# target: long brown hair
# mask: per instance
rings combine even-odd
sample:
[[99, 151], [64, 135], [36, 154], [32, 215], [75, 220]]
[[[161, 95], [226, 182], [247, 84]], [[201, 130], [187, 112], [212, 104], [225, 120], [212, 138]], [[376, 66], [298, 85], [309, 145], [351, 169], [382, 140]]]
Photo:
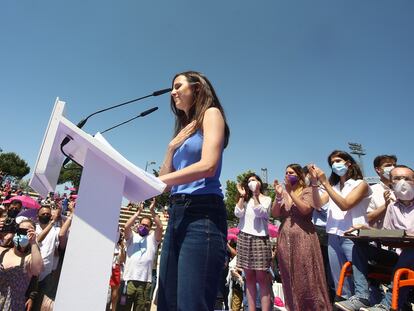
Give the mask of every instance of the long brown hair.
[[[346, 175], [346, 180], [351, 179], [363, 179], [362, 171], [361, 170], [358, 164], [352, 156], [348, 153], [344, 151], [339, 150], [335, 150], [331, 152], [331, 153], [328, 157], [328, 161], [330, 168], [332, 165], [332, 158], [334, 157], [338, 157], [346, 161], [350, 162], [350, 166], [348, 168]], [[340, 182], [340, 178], [336, 173], [332, 172], [329, 178], [329, 181], [331, 185], [335, 185], [339, 183]]]
[[192, 85], [198, 84], [199, 88], [193, 87], [194, 98], [194, 102], [189, 112], [188, 118], [185, 112], [176, 108], [173, 98], [171, 96], [171, 108], [176, 117], [174, 135], [175, 137], [180, 131], [180, 130], [194, 120], [196, 120], [195, 130], [202, 128], [204, 113], [208, 108], [215, 107], [219, 109], [223, 117], [225, 124], [225, 128], [224, 149], [228, 144], [230, 131], [226, 121], [225, 113], [212, 85], [208, 79], [201, 73], [193, 71], [186, 71], [175, 75], [172, 81], [172, 84], [178, 76], [185, 76], [188, 82]]

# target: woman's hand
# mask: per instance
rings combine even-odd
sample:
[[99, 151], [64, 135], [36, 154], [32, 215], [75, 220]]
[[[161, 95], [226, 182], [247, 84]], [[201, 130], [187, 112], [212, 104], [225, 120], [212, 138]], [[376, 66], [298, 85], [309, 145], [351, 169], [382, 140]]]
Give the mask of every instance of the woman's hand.
[[238, 183], [236, 186], [239, 193], [240, 197], [243, 197], [243, 199], [246, 195], [246, 190]]
[[313, 168], [315, 170], [317, 177], [318, 181], [323, 185], [327, 183], [327, 178], [324, 172], [319, 168], [314, 165]]
[[27, 232], [27, 236], [29, 240], [29, 243], [32, 245], [36, 243], [36, 234], [34, 229], [28, 229]]
[[274, 187], [276, 195], [276, 196], [280, 198], [281, 197], [283, 193], [283, 189], [282, 185], [279, 184], [278, 180], [274, 180]]
[[286, 175], [284, 181], [285, 185], [285, 189], [288, 193], [292, 193], [290, 192], [294, 189], [291, 188], [293, 188], [291, 183], [288, 177]]
[[310, 178], [311, 184], [312, 185], [316, 185], [318, 181], [318, 177], [316, 169], [314, 164], [311, 164], [307, 165], [307, 166]]
[[172, 139], [168, 146], [169, 146], [170, 149], [175, 150], [182, 145], [185, 140], [194, 133], [195, 125], [196, 125], [196, 121], [194, 120], [181, 130], [177, 135], [177, 136]]

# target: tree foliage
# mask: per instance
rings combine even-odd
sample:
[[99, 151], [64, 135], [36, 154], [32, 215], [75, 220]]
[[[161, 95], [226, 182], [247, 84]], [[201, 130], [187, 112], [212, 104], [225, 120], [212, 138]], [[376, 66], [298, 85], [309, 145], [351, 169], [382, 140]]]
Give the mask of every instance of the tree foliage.
[[67, 167], [62, 167], [58, 180], [58, 184], [62, 184], [68, 182], [70, 182], [73, 186], [74, 187], [78, 188], [79, 186], [82, 173], [82, 167], [71, 161], [65, 166]]
[[11, 153], [0, 153], [0, 171], [2, 171], [5, 176], [10, 176], [17, 179], [21, 179], [22, 178], [30, 172], [30, 169], [26, 161], [22, 159], [15, 153], [13, 152], [9, 152]]
[[29, 185], [29, 180], [27, 179], [21, 179], [23, 180], [19, 180], [18, 185], [19, 188], [25, 192], [37, 192], [33, 190]]
[[[170, 192], [164, 192], [156, 197], [157, 206], [161, 208], [169, 205], [169, 200]], [[159, 177], [159, 170], [157, 170], [153, 169], [153, 174], [157, 177]], [[148, 205], [150, 204], [149, 202]]]

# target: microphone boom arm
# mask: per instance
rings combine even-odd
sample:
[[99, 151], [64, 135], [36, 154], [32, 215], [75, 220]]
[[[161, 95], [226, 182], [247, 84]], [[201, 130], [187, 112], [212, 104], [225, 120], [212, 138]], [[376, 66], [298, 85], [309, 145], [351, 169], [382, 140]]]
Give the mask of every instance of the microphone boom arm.
[[134, 117], [116, 125], [109, 128], [101, 132], [101, 134], [102, 134], [120, 126], [130, 122], [140, 117], [146, 116], [147, 115], [159, 109], [157, 108], [159, 107], [154, 107], [152, 108], [147, 110]]

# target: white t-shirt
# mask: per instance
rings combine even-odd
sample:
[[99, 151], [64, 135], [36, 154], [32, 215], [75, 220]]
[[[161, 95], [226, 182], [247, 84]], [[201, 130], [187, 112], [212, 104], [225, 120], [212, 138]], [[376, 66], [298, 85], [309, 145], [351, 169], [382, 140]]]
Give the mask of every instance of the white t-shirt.
[[248, 202], [244, 202], [244, 208], [240, 209], [236, 204], [234, 213], [236, 217], [240, 218], [240, 221], [238, 227], [242, 232], [257, 236], [268, 236], [268, 222], [269, 214], [271, 203], [271, 198], [267, 196], [260, 196], [259, 198], [260, 204], [255, 206], [253, 198], [251, 198]]
[[[376, 184], [375, 184], [370, 187], [372, 192], [372, 197], [367, 209], [367, 213], [377, 209], [380, 207], [385, 205], [384, 192], [388, 190], [391, 192], [391, 199], [395, 201], [395, 196], [392, 190], [387, 186], [383, 183], [381, 182]], [[383, 227], [383, 223], [385, 215], [385, 213], [384, 212], [384, 216], [377, 220], [372, 226], [373, 227], [380, 229]]]
[[[360, 202], [351, 209], [347, 211], [342, 211], [330, 197], [329, 199], [328, 212], [326, 228], [326, 232], [332, 234], [343, 236], [344, 232], [349, 229], [354, 225], [361, 224], [367, 224], [366, 212], [369, 203], [371, 199], [371, 194], [372, 192], [369, 187], [368, 193]], [[348, 179], [345, 183], [343, 188], [341, 191], [339, 183], [332, 188], [344, 198], [355, 188], [363, 181], [362, 179], [356, 180], [352, 179]]]
[[127, 250], [126, 255], [127, 255], [123, 279], [127, 281], [131, 280], [145, 282], [151, 282], [152, 278], [152, 271], [153, 261], [156, 255], [158, 244], [157, 240], [156, 242], [154, 231], [145, 237], [142, 237], [138, 234], [132, 231], [132, 235], [127, 241], [126, 246]]
[[[61, 228], [53, 226], [49, 232], [43, 240], [39, 244], [41, 254], [43, 261], [44, 267], [43, 271], [39, 274], [39, 281], [42, 281], [47, 275], [51, 273], [54, 267], [55, 256], [55, 251], [59, 245], [59, 241], [58, 236]], [[36, 224], [36, 233], [39, 234], [43, 231], [39, 224]]]

